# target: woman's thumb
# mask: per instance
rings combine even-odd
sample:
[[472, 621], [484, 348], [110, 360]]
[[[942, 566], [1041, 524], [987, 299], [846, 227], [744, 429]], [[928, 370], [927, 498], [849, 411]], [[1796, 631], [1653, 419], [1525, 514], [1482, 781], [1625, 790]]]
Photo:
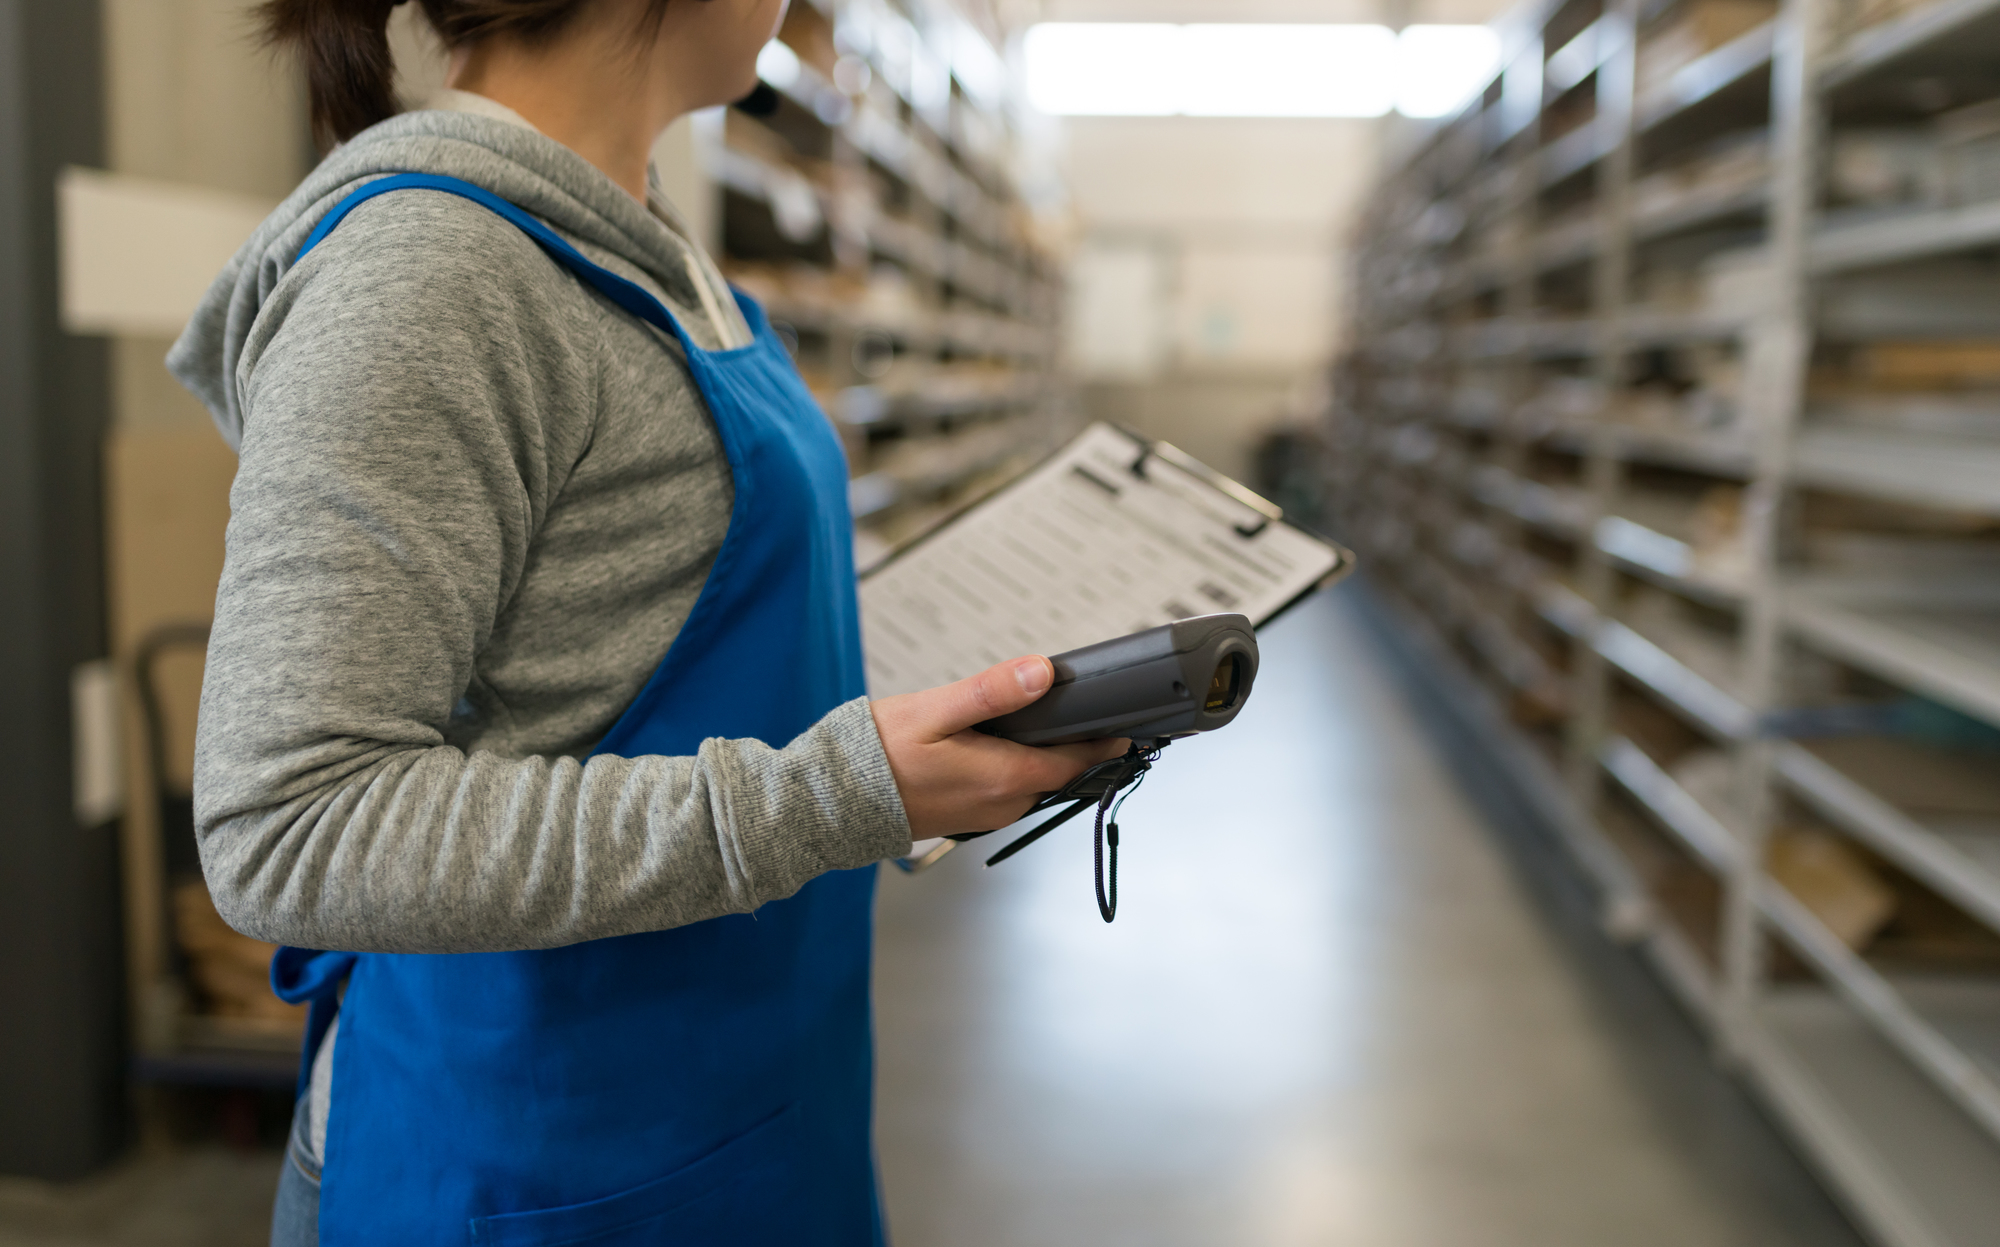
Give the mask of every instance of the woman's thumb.
[[1047, 691], [1053, 680], [1053, 667], [1045, 657], [1029, 656], [998, 664], [976, 675], [929, 691], [924, 696], [934, 702], [926, 708], [927, 728], [940, 739], [1031, 704]]

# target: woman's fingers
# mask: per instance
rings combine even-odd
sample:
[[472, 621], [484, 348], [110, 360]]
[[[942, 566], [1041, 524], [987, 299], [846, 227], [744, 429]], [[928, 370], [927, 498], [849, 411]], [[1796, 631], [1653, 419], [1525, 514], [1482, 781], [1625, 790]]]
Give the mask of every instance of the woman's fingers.
[[915, 838], [995, 829], [1019, 818], [1041, 794], [1059, 789], [1089, 766], [1125, 752], [1128, 741], [1110, 740], [1035, 749], [969, 730], [974, 725], [1029, 705], [1048, 689], [1054, 673], [1046, 658], [1031, 656], [1002, 663], [968, 679], [925, 691], [876, 701], [871, 708]]
[[1121, 756], [1129, 747], [1130, 741], [1122, 738], [1108, 738], [1066, 745], [1038, 747], [1028, 750], [1029, 758], [1025, 760], [1026, 769], [1021, 778], [1026, 791], [1037, 794], [1056, 791], [1096, 763]]
[[1040, 656], [1026, 656], [996, 665], [963, 680], [910, 695], [913, 724], [939, 741], [987, 720], [1024, 708], [1044, 694], [1051, 685], [1054, 671], [1048, 659]]

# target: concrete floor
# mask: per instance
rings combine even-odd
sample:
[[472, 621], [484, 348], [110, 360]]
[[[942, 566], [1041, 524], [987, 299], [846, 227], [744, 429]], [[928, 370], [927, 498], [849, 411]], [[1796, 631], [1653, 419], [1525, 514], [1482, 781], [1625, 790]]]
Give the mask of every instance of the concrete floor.
[[1641, 966], [1589, 929], [1589, 902], [1538, 832], [1516, 820], [1482, 773], [1450, 766], [1449, 733], [1392, 667], [1353, 590], [1325, 596], [1269, 628], [1255, 698], [1227, 732], [1174, 746], [1126, 810], [1120, 915], [1108, 929], [1095, 912], [1088, 827], [1068, 828], [990, 872], [970, 845], [922, 876], [883, 878], [879, 964], [880, 1150], [892, 1231], [907, 1247], [1217, 1247], [1846, 1247], [1860, 1241], [1752, 1105], [1709, 1066], [1699, 1039]]
[[[1858, 1239], [1745, 1097], [1710, 1068], [1700, 1041], [1641, 966], [1590, 929], [1590, 905], [1557, 853], [1451, 741], [1450, 730], [1387, 659], [1352, 590], [1315, 601], [1269, 630], [1256, 698], [1227, 733], [1175, 746], [1126, 811], [1121, 916], [1105, 928], [1091, 898], [1088, 828], [1070, 828], [990, 873], [973, 845], [917, 878], [884, 872], [879, 963], [880, 1152], [892, 1229], [902, 1247], [1828, 1247], [1858, 1247]], [[212, 1149], [154, 1153], [72, 1188], [0, 1179], [0, 1247], [243, 1247], [262, 1242], [277, 1156]]]

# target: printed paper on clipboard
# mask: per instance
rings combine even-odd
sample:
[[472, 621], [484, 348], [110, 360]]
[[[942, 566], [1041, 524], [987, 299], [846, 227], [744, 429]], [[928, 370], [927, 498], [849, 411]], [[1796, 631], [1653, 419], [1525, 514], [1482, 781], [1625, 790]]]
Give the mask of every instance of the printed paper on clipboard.
[[1166, 445], [1100, 423], [1089, 428], [1048, 460], [867, 574], [860, 583], [860, 604], [871, 696], [888, 696], [942, 685], [1023, 653], [1053, 654], [1195, 615], [1234, 611], [1261, 625], [1298, 600], [1351, 570], [1351, 553], [1283, 522], [1279, 508]]

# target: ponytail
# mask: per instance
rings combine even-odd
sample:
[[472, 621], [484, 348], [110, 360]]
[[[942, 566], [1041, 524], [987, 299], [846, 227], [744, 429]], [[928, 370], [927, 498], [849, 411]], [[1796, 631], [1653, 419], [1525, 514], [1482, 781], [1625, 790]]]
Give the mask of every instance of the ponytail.
[[265, 0], [257, 9], [267, 44], [293, 49], [304, 63], [310, 103], [310, 117], [314, 138], [327, 149], [400, 111], [394, 93], [394, 64], [387, 33], [389, 17], [401, 0]]
[[[263, 0], [256, 10], [266, 44], [294, 51], [304, 63], [309, 91], [311, 125], [316, 139], [328, 148], [399, 112], [394, 90], [394, 66], [387, 31], [390, 15], [404, 0]], [[501, 32], [536, 39], [554, 34], [592, 0], [420, 0], [419, 8], [447, 48], [455, 48]], [[668, 0], [648, 0], [646, 21], [656, 30]]]

